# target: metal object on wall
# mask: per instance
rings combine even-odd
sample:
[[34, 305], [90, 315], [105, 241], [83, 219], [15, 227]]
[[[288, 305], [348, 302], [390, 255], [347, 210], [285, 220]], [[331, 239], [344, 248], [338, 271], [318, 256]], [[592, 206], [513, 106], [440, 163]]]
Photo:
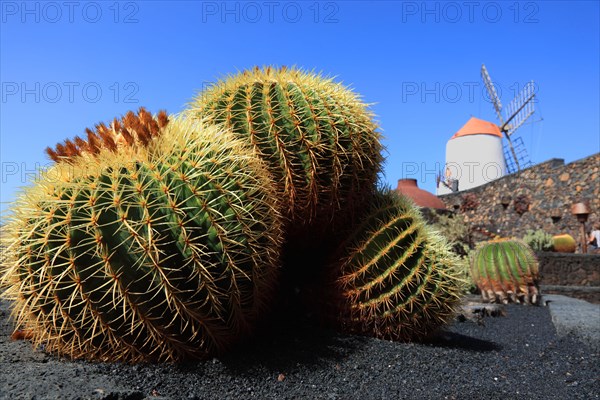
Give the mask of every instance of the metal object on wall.
[[590, 211], [588, 205], [582, 202], [578, 202], [573, 204], [571, 208], [572, 214], [576, 216], [578, 221], [581, 223], [581, 245], [582, 253], [587, 253], [587, 239], [585, 227], [585, 223], [587, 222]]

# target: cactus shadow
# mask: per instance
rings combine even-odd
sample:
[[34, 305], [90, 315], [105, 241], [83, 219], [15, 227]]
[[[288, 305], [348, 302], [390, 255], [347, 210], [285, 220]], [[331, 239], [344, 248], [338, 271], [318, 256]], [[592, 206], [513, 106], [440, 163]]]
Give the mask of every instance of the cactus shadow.
[[473, 352], [478, 352], [480, 353], [501, 351], [503, 347], [499, 344], [495, 342], [480, 339], [451, 331], [443, 331], [422, 342], [425, 345], [445, 348], [458, 349]]
[[277, 374], [283, 371], [292, 371], [301, 366], [319, 368], [337, 364], [365, 345], [369, 338], [344, 334], [334, 329], [327, 321], [325, 308], [327, 301], [324, 295], [326, 278], [323, 273], [330, 257], [330, 249], [334, 247], [335, 239], [320, 243], [303, 238], [296, 240], [290, 240], [284, 252], [283, 270], [279, 289], [272, 312], [262, 321], [257, 332], [251, 337], [245, 340], [219, 359], [232, 374], [253, 374], [258, 368]]
[[[258, 368], [277, 373], [294, 370], [301, 366], [318, 368], [337, 363], [364, 346], [369, 339], [365, 337], [349, 335], [338, 332], [329, 325], [324, 314], [326, 300], [323, 295], [325, 277], [321, 275], [327, 262], [332, 244], [311, 244], [296, 248], [294, 244], [286, 249], [281, 285], [272, 311], [262, 323], [256, 334], [239, 344], [219, 360], [234, 374], [243, 374], [250, 373]], [[307, 242], [305, 240], [292, 240], [291, 244]]]
[[346, 335], [320, 326], [312, 321], [304, 319], [295, 320], [278, 318], [270, 320], [256, 335], [240, 344], [220, 360], [231, 373], [244, 375], [250, 374], [258, 368], [275, 374], [285, 371], [293, 371], [300, 366], [317, 368], [338, 363], [360, 348], [367, 342], [369, 338]]

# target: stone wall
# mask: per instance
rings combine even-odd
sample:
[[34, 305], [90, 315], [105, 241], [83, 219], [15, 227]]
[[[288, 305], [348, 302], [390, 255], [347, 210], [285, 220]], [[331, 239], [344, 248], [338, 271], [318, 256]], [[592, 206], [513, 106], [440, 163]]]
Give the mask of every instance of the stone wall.
[[571, 204], [582, 201], [588, 202], [591, 212], [586, 227], [588, 234], [592, 224], [600, 222], [600, 152], [586, 158], [565, 165], [563, 159], [553, 159], [513, 174], [508, 175], [478, 187], [452, 194], [439, 196], [448, 208], [462, 214], [470, 225], [503, 236], [512, 236], [523, 237], [527, 231], [541, 229], [553, 235], [567, 232], [580, 242], [580, 224], [571, 213]]
[[537, 256], [540, 263], [540, 285], [542, 294], [561, 294], [595, 303], [600, 303], [600, 255], [580, 254], [565, 254], [549, 252], [538, 252]]
[[548, 252], [538, 252], [537, 255], [540, 265], [540, 270], [541, 284], [547, 285], [600, 287], [600, 255], [580, 254], [572, 254]]

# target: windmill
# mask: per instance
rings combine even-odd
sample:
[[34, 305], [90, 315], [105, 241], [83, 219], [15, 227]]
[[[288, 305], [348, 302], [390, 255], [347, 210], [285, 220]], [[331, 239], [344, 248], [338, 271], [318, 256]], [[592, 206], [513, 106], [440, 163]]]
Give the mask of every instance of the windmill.
[[503, 113], [502, 104], [492, 81], [486, 67], [482, 63], [481, 72], [481, 76], [495, 110], [499, 123], [499, 128], [506, 140], [506, 146], [504, 152], [508, 173], [516, 172], [531, 165], [527, 152], [521, 137], [514, 135], [517, 130], [535, 111], [534, 107], [535, 87], [533, 81], [528, 82], [512, 101], [508, 105], [504, 110], [504, 116]]

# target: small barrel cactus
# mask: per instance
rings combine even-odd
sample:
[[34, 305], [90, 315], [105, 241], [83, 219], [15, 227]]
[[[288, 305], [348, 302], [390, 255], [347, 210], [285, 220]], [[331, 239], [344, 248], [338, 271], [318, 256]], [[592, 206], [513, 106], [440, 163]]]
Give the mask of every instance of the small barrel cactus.
[[577, 248], [577, 244], [575, 240], [571, 235], [567, 234], [557, 235], [552, 237], [553, 245], [553, 250], [557, 252], [568, 253], [574, 253]]
[[73, 358], [128, 361], [175, 361], [205, 357], [225, 350], [252, 329], [257, 319], [272, 300], [273, 290], [277, 282], [281, 241], [281, 224], [275, 192], [268, 171], [250, 147], [219, 127], [208, 127], [189, 121], [153, 121], [150, 132], [145, 128], [148, 116], [143, 113], [130, 121], [90, 134], [87, 141], [71, 142], [48, 152], [58, 161], [18, 198], [12, 208], [7, 229], [8, 258], [1, 272], [5, 296], [14, 301], [13, 313], [19, 329], [26, 330], [36, 345], [42, 345], [49, 351]]
[[367, 195], [373, 192], [382, 159], [380, 137], [367, 105], [352, 91], [328, 78], [294, 68], [267, 68], [246, 71], [217, 83], [201, 93], [185, 113], [193, 118], [204, 118], [213, 123], [221, 123], [251, 144], [266, 163], [275, 180], [278, 192], [283, 200], [283, 213], [294, 232], [309, 224], [311, 237], [315, 235], [317, 228], [329, 225], [333, 217], [346, 218], [345, 211], [352, 210]]
[[461, 278], [461, 262], [441, 235], [429, 229], [416, 206], [407, 200], [391, 192], [378, 194], [373, 198], [369, 214], [348, 239], [338, 256], [341, 261], [331, 267], [336, 282], [327, 290], [331, 294], [336, 322], [343, 330], [391, 340], [418, 340], [423, 339], [451, 320], [466, 283]]
[[483, 243], [475, 250], [470, 259], [472, 279], [478, 287], [485, 302], [517, 302], [537, 304], [540, 300], [539, 291], [537, 284], [539, 267], [535, 254], [525, 242], [517, 239], [501, 239]]

